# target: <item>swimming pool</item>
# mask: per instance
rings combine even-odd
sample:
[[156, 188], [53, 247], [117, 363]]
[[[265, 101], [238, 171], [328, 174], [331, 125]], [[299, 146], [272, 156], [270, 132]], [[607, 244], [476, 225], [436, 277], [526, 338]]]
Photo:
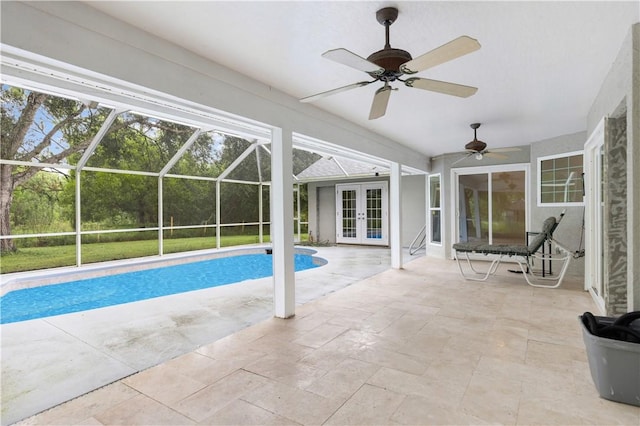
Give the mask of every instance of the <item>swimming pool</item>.
[[[93, 309], [218, 286], [236, 283], [246, 280], [272, 276], [272, 256], [265, 254], [243, 254], [238, 255], [118, 274], [22, 289], [12, 291], [0, 297], [0, 323], [3, 324]], [[300, 271], [321, 266], [317, 259], [307, 254], [295, 254], [295, 270]]]

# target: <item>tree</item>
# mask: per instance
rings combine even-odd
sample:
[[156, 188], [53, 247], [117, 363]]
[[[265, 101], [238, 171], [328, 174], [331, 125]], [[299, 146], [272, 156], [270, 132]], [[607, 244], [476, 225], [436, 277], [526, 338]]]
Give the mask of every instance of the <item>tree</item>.
[[[2, 85], [1, 117], [2, 140], [0, 158], [25, 161], [36, 160], [40, 162], [57, 163], [71, 154], [86, 149], [92, 138], [82, 134], [82, 129], [94, 128], [100, 120], [97, 116], [89, 111], [86, 105], [72, 100], [58, 98], [45, 94]], [[0, 235], [11, 235], [10, 213], [15, 188], [33, 177], [40, 169], [39, 167], [18, 166], [2, 163], [0, 167]], [[12, 239], [2, 239], [1, 244], [1, 252], [16, 250]], [[68, 145], [59, 146], [52, 150], [52, 146], [61, 135], [70, 136]]]
[[[111, 112], [108, 108], [6, 85], [2, 86], [0, 159], [13, 161], [73, 165], [78, 162]], [[193, 134], [195, 128], [126, 112], [118, 116], [90, 156], [86, 166], [120, 170], [159, 172]], [[81, 170], [82, 220], [99, 222], [101, 226], [144, 227], [158, 222], [157, 178], [133, 173], [113, 173]], [[203, 133], [171, 169], [170, 173], [177, 175], [217, 177], [235, 161], [252, 143], [241, 138]], [[209, 182], [167, 178], [164, 187], [165, 212], [170, 211], [164, 222], [174, 216], [180, 224], [211, 223], [215, 218], [215, 185]], [[12, 224], [27, 222], [24, 209], [12, 216], [12, 205], [16, 190], [31, 180], [43, 167], [2, 162], [0, 166], [0, 236], [11, 236]], [[221, 193], [221, 203], [225, 210], [225, 222], [257, 221], [258, 217], [257, 185], [224, 184]], [[258, 156], [255, 151], [233, 170], [227, 178], [254, 182], [270, 182], [270, 156], [261, 148]], [[56, 199], [58, 211], [65, 214], [69, 223], [75, 223], [75, 188], [78, 171], [72, 169], [66, 177], [63, 190]], [[23, 207], [29, 205], [35, 219], [34, 201], [40, 197], [46, 197], [46, 185], [30, 185], [41, 192], [39, 196], [23, 195]], [[303, 153], [294, 162], [294, 174], [315, 160], [315, 154]], [[16, 250], [13, 239], [2, 239], [1, 252]]]
[[[1, 93], [2, 102], [0, 111], [2, 138], [0, 149], [0, 159], [59, 164], [74, 156], [79, 159], [79, 154], [87, 148], [108, 114], [111, 110], [104, 108], [91, 108], [82, 102], [10, 86], [2, 84]], [[6, 236], [11, 235], [11, 209], [15, 189], [29, 180], [42, 168], [38, 167], [0, 163], [0, 235]], [[16, 247], [12, 239], [2, 239], [0, 246], [2, 252], [15, 251]]]

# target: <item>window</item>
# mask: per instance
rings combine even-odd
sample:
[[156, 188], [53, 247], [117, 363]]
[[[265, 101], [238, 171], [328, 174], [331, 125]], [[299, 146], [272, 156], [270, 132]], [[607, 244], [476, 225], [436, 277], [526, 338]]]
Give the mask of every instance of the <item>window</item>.
[[441, 244], [441, 185], [440, 174], [429, 176], [429, 203], [430, 243], [435, 244]]
[[583, 205], [583, 151], [578, 151], [557, 155], [541, 157], [538, 160], [538, 206]]

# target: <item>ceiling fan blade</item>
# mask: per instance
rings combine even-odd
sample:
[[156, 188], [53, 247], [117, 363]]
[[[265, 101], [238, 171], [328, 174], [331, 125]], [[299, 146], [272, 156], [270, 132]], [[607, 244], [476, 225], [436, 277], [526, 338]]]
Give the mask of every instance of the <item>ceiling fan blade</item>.
[[386, 85], [385, 86], [377, 90], [374, 97], [370, 112], [369, 119], [370, 120], [376, 119], [385, 115], [387, 106], [389, 101], [390, 94], [392, 89], [390, 86]]
[[467, 36], [461, 36], [443, 45], [424, 54], [405, 63], [400, 66], [400, 71], [406, 74], [413, 74], [454, 59], [472, 52], [478, 50], [481, 46], [478, 41]]
[[470, 96], [476, 93], [478, 89], [475, 87], [468, 86], [452, 83], [435, 80], [414, 77], [408, 79], [404, 82], [406, 86], [426, 90], [432, 91], [465, 98]]
[[327, 51], [320, 56], [367, 73], [373, 76], [378, 76], [384, 74], [384, 69], [379, 66], [344, 48], [340, 48]]
[[468, 158], [473, 155], [475, 154], [471, 152], [469, 153], [463, 157], [460, 158], [452, 163], [451, 166], [452, 166]]
[[300, 102], [312, 102], [319, 99], [335, 94], [367, 85], [377, 80], [373, 81], [364, 81], [355, 83], [323, 92], [313, 95], [300, 99]]
[[483, 154], [486, 158], [487, 157], [498, 159], [506, 159], [510, 158], [506, 155], [492, 152], [486, 152]]
[[522, 149], [513, 147], [514, 148], [495, 148], [491, 149], [491, 153], [504, 152], [518, 152]]

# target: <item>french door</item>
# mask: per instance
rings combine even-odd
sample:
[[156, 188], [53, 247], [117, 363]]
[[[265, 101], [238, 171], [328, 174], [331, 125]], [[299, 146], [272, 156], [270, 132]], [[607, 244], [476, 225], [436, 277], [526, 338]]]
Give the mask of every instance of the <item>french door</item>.
[[336, 185], [336, 243], [358, 244], [388, 245], [388, 190], [386, 182], [374, 182], [363, 184], [344, 184]]
[[527, 209], [529, 197], [528, 190], [528, 165], [485, 166], [480, 172], [477, 168], [468, 168], [452, 169], [452, 180], [455, 184], [456, 194], [452, 211], [456, 213], [454, 242], [469, 242], [474, 241], [492, 244], [526, 244], [525, 235], [527, 228]]

